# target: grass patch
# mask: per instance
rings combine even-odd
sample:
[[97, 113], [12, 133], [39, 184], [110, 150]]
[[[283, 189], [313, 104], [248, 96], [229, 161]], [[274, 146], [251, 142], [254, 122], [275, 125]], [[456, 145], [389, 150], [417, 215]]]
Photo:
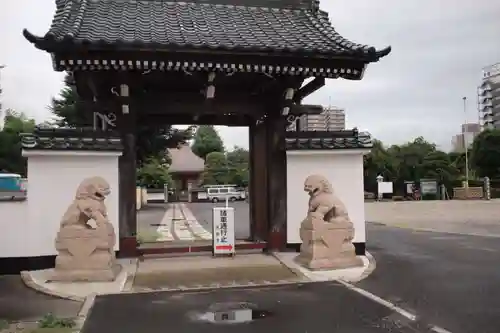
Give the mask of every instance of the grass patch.
[[76, 322], [71, 318], [59, 318], [50, 313], [46, 315], [38, 322], [38, 329], [67, 329], [71, 330], [72, 329], [76, 326]]
[[73, 319], [69, 318], [59, 318], [50, 313], [37, 322], [26, 322], [22, 321], [20, 322], [10, 323], [6, 320], [0, 320], [0, 332], [9, 333], [19, 332], [34, 333], [71, 333], [75, 331], [76, 327], [76, 323]]

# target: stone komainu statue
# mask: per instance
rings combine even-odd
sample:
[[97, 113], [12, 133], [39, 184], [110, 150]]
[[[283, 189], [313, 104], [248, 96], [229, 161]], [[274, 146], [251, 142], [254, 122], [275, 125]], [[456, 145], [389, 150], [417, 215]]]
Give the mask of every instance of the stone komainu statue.
[[[110, 187], [106, 180], [101, 177], [91, 177], [83, 180], [77, 189], [74, 200], [67, 209], [61, 221], [60, 230], [56, 236], [55, 246], [58, 253], [54, 273], [53, 281], [111, 281], [115, 279], [121, 268], [116, 262], [114, 251], [114, 247], [116, 240], [113, 225], [109, 222], [106, 207], [104, 201], [110, 193]], [[87, 223], [91, 220], [95, 221], [96, 229]]]
[[330, 183], [324, 176], [318, 175], [312, 175], [307, 177], [304, 183], [304, 189], [310, 196], [307, 216], [302, 223], [300, 229], [300, 235], [302, 242], [300, 255], [296, 259], [298, 262], [310, 269], [317, 270], [323, 270], [352, 267], [362, 265], [361, 259], [356, 257], [354, 246], [351, 244], [354, 236], [354, 229], [353, 224], [349, 218], [346, 207], [338, 197], [334, 195], [332, 187]]

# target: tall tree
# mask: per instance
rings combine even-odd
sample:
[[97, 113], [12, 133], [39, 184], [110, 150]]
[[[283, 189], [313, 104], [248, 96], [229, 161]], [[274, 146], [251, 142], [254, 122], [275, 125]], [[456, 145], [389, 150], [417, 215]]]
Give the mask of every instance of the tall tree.
[[29, 119], [25, 114], [8, 109], [5, 113], [4, 123], [4, 127], [2, 131], [0, 131], [0, 171], [7, 172], [18, 173], [22, 175], [26, 175], [26, 161], [22, 156], [21, 152], [22, 148], [20, 137], [20, 133], [25, 133], [32, 132], [35, 126], [35, 122], [33, 119]]
[[[137, 132], [137, 155], [138, 165], [142, 165], [150, 157], [163, 157], [167, 148], [174, 148], [179, 144], [191, 139], [193, 130], [192, 126], [185, 130], [173, 128], [170, 124], [160, 124], [154, 125], [145, 122], [145, 118], [139, 113], [138, 117]], [[77, 107], [79, 97], [71, 75], [67, 75], [64, 80], [65, 85], [58, 96], [52, 99], [51, 103], [48, 108], [55, 117], [54, 125], [65, 127], [86, 127], [91, 126], [93, 117], [85, 114]]]
[[77, 110], [77, 105], [79, 98], [72, 76], [68, 73], [64, 79], [64, 86], [57, 97], [52, 98], [51, 103], [48, 108], [55, 118], [54, 124], [61, 127], [78, 127], [89, 126], [93, 125], [88, 121], [92, 118]]
[[418, 181], [424, 178], [434, 179], [446, 185], [450, 185], [452, 181], [457, 179], [460, 174], [456, 159], [452, 159], [450, 155], [437, 149], [436, 145], [427, 141], [423, 137], [419, 137], [412, 141], [401, 145], [394, 145], [386, 149], [380, 141], [374, 140], [374, 146], [370, 153], [365, 158], [364, 164], [365, 172], [365, 189], [371, 192], [375, 192], [377, 187], [376, 177], [381, 174], [385, 180], [394, 181], [394, 188], [396, 193], [400, 193], [404, 191], [404, 181]]
[[203, 125], [198, 127], [194, 136], [194, 140], [191, 148], [193, 152], [198, 156], [206, 160], [207, 155], [213, 152], [224, 153], [224, 147], [223, 142], [218, 133], [214, 127], [210, 125]]
[[233, 150], [226, 153], [226, 159], [228, 167], [228, 182], [240, 186], [247, 186], [249, 179], [249, 151], [243, 148], [235, 146]]
[[486, 130], [482, 132], [474, 139], [471, 154], [471, 163], [475, 168], [478, 176], [483, 177], [500, 178], [500, 129], [493, 129], [491, 130]]
[[172, 181], [171, 177], [168, 171], [168, 164], [163, 162], [160, 158], [154, 157], [149, 157], [137, 171], [138, 182], [141, 186], [145, 186], [149, 188], [163, 188], [164, 184], [168, 184], [170, 186]]
[[226, 157], [224, 153], [215, 151], [206, 155], [205, 165], [205, 169], [203, 175], [203, 182], [205, 185], [228, 184], [228, 167]]

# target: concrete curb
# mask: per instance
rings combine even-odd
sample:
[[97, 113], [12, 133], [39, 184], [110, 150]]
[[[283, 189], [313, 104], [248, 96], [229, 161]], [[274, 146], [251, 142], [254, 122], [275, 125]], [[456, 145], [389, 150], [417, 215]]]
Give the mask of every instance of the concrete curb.
[[[191, 287], [182, 285], [172, 288], [162, 288], [138, 290], [133, 290], [133, 283], [139, 262], [137, 259], [134, 267], [136, 268], [129, 272], [121, 292], [101, 293], [93, 293], [85, 297], [76, 296], [66, 293], [48, 289], [36, 283], [32, 278], [28, 271], [21, 272], [21, 277], [25, 285], [39, 292], [56, 297], [76, 301], [83, 303], [80, 311], [78, 317], [83, 323], [84, 319], [91, 309], [94, 301], [97, 296], [104, 295], [133, 294], [161, 292], [190, 291], [205, 291], [215, 289], [231, 289], [250, 288], [272, 286], [280, 286], [296, 284], [314, 283], [318, 281], [313, 281], [308, 278], [301, 272], [293, 267], [289, 267], [282, 262], [273, 253], [273, 255], [281, 264], [294, 273], [298, 277], [290, 280], [266, 281], [239, 283], [233, 282], [233, 284], [220, 284], [200, 285]], [[367, 251], [365, 257], [369, 260], [369, 264], [358, 279], [350, 280], [351, 283], [359, 282], [369, 276], [376, 269], [376, 262], [374, 257]]]
[[368, 259], [369, 263], [368, 267], [367, 267], [359, 278], [355, 280], [351, 280], [350, 283], [356, 283], [362, 281], [362, 280], [367, 278], [376, 268], [376, 261], [374, 257], [367, 251], [365, 251], [365, 257]]
[[[215, 289], [240, 289], [262, 287], [279, 286], [283, 286], [297, 284], [315, 283], [314, 281], [304, 280], [280, 280], [278, 281], [266, 281], [259, 283], [251, 283], [238, 284], [236, 283], [232, 285], [222, 284], [213, 284], [205, 286], [202, 285], [193, 287], [180, 286], [173, 288], [161, 288], [145, 290], [138, 290], [124, 291], [120, 293], [114, 293], [117, 294], [139, 294], [161, 292], [175, 292], [179, 291], [183, 292], [188, 291], [207, 291]], [[113, 295], [111, 294], [100, 294], [103, 295]]]
[[86, 320], [94, 304], [95, 299], [97, 295], [97, 294], [93, 293], [86, 297], [77, 315], [75, 332], [77, 333], [81, 331]]
[[41, 293], [60, 298], [67, 299], [80, 302], [84, 302], [86, 298], [87, 297], [82, 297], [76, 296], [69, 294], [48, 289], [36, 283], [32, 278], [28, 271], [22, 271], [20, 274], [21, 278], [23, 282], [26, 286], [35, 290]]
[[316, 282], [339, 281], [344, 281], [350, 283], [356, 283], [368, 277], [376, 268], [376, 261], [374, 257], [366, 250], [365, 255], [368, 261], [368, 266], [364, 269], [362, 273], [358, 278], [346, 280], [341, 277], [339, 278], [332, 278], [328, 280], [320, 281], [314, 281], [310, 279], [312, 278], [305, 275], [305, 274], [295, 267], [287, 265], [278, 255], [278, 254], [273, 252], [272, 255], [284, 266], [300, 277], [302, 277], [309, 282]]

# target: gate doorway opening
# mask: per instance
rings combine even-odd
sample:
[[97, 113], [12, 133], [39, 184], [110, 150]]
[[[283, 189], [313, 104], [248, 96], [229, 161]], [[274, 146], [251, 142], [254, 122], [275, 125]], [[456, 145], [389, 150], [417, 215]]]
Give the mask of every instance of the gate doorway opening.
[[[161, 253], [211, 251], [215, 233], [213, 227], [213, 208], [229, 206], [234, 210], [234, 233], [235, 245], [240, 249], [263, 249], [266, 243], [256, 240], [252, 234], [249, 199], [250, 153], [248, 148], [249, 134], [248, 127], [236, 126], [218, 126], [202, 124], [176, 125], [179, 130], [193, 129], [193, 139], [174, 148], [167, 149], [166, 161], [171, 180], [164, 190], [150, 190], [152, 200], [137, 211], [137, 238], [139, 245], [139, 252], [145, 254], [157, 254]], [[201, 137], [208, 131], [223, 139], [225, 131], [231, 133], [232, 137], [239, 136], [237, 142], [242, 146], [236, 145], [230, 141], [224, 141], [224, 152], [211, 152], [203, 156], [203, 152], [197, 152], [205, 158], [196, 155], [192, 148], [198, 133]], [[247, 140], [240, 138], [246, 136]]]

